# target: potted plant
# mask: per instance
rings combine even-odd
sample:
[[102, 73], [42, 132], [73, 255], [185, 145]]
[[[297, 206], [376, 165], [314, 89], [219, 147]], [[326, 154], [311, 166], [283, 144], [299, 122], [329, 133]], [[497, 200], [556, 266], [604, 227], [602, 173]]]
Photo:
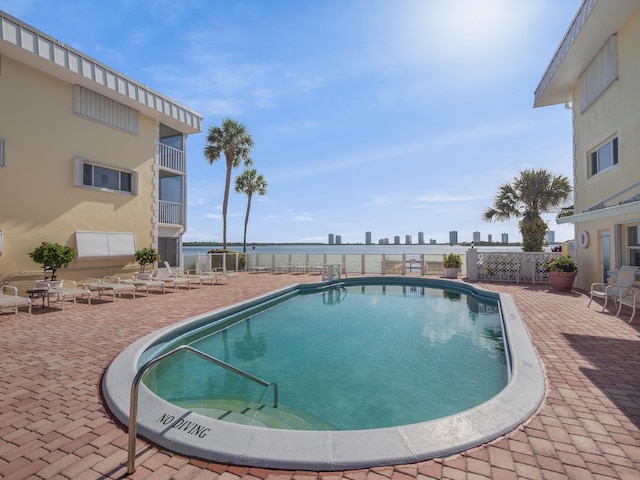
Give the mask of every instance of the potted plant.
[[444, 256], [443, 259], [443, 265], [445, 273], [445, 278], [457, 278], [460, 269], [462, 265], [462, 260], [460, 254], [451, 253]]
[[[41, 245], [28, 254], [35, 262], [41, 265], [44, 270], [44, 281], [56, 281], [56, 270], [62, 267], [67, 267], [76, 257], [77, 253], [73, 246], [64, 246], [57, 243], [46, 242], [42, 242]], [[51, 276], [47, 277], [47, 271], [51, 271]]]
[[152, 264], [160, 259], [160, 255], [154, 248], [150, 247], [146, 247], [138, 250], [134, 253], [135, 261], [140, 264], [140, 273], [144, 273], [146, 265]]
[[548, 273], [549, 278], [552, 288], [559, 291], [570, 291], [578, 271], [578, 266], [572, 258], [563, 255], [547, 259], [543, 264], [543, 270]]

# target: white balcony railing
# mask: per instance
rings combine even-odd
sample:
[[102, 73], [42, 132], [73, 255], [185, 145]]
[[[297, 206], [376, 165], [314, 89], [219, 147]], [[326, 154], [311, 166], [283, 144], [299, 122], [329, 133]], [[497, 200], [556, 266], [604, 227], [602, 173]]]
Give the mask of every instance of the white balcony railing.
[[184, 211], [183, 204], [179, 203], [170, 202], [164, 201], [159, 201], [159, 223], [169, 224], [184, 225]]
[[160, 165], [165, 168], [184, 173], [186, 172], [184, 156], [184, 151], [162, 144], [160, 144]]

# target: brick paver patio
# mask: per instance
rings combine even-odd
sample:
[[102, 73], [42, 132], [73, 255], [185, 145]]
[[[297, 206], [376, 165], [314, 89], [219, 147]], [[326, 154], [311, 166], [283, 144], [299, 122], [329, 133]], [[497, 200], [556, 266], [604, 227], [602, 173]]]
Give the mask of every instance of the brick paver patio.
[[[513, 295], [544, 365], [547, 381], [547, 396], [536, 414], [517, 430], [491, 443], [450, 457], [412, 464], [341, 472], [278, 471], [213, 463], [176, 455], [138, 440], [137, 470], [130, 479], [271, 479], [278, 480], [322, 478], [327, 480], [350, 479], [354, 480], [471, 479], [640, 479], [640, 317], [630, 326], [624, 318], [615, 318], [611, 312], [601, 313], [598, 304], [587, 309], [588, 296], [581, 292], [556, 293], [543, 286], [488, 284], [481, 286]], [[26, 313], [0, 313], [0, 478], [7, 480], [31, 478], [48, 479], [112, 479], [126, 477], [127, 429], [115, 423], [106, 411], [100, 397], [100, 378], [110, 361], [132, 341], [156, 329], [192, 315], [217, 308], [290, 284], [318, 281], [319, 276], [262, 274], [242, 274], [237, 284], [209, 286], [139, 298], [66, 305], [63, 313], [57, 306], [42, 310], [39, 300], [30, 319]]]

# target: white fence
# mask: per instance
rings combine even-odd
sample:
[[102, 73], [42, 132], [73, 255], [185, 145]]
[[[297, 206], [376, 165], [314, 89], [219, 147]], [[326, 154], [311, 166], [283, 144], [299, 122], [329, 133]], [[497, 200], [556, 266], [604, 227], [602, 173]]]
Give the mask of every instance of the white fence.
[[[197, 265], [202, 265], [202, 258], [209, 256], [209, 262], [203, 262], [220, 271], [247, 271], [251, 273], [301, 273], [322, 274], [326, 265], [340, 265], [342, 274], [364, 275], [369, 274], [375, 275], [386, 274], [390, 275], [443, 276], [442, 254], [323, 254], [249, 253], [231, 252], [229, 253], [217, 253], [185, 255], [182, 263], [187, 270], [195, 270]], [[462, 257], [462, 265], [460, 275], [474, 281], [548, 283], [548, 275], [543, 269], [543, 264], [546, 259], [561, 255], [560, 253], [502, 252], [483, 252], [477, 249], [470, 249]]]

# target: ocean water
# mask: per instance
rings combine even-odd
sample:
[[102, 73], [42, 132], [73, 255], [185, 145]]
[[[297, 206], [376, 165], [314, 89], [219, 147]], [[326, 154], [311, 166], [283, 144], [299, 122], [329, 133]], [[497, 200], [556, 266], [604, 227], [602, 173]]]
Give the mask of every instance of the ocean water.
[[[290, 254], [444, 254], [453, 253], [464, 254], [469, 250], [470, 246], [452, 245], [377, 245], [350, 244], [334, 245], [307, 245], [303, 244], [291, 245], [271, 245], [247, 246], [247, 253]], [[518, 252], [523, 250], [521, 246], [480, 246], [475, 248], [483, 252]], [[219, 246], [183, 246], [184, 255], [204, 254], [213, 249], [222, 248]], [[242, 246], [228, 246], [228, 250], [242, 252]]]

